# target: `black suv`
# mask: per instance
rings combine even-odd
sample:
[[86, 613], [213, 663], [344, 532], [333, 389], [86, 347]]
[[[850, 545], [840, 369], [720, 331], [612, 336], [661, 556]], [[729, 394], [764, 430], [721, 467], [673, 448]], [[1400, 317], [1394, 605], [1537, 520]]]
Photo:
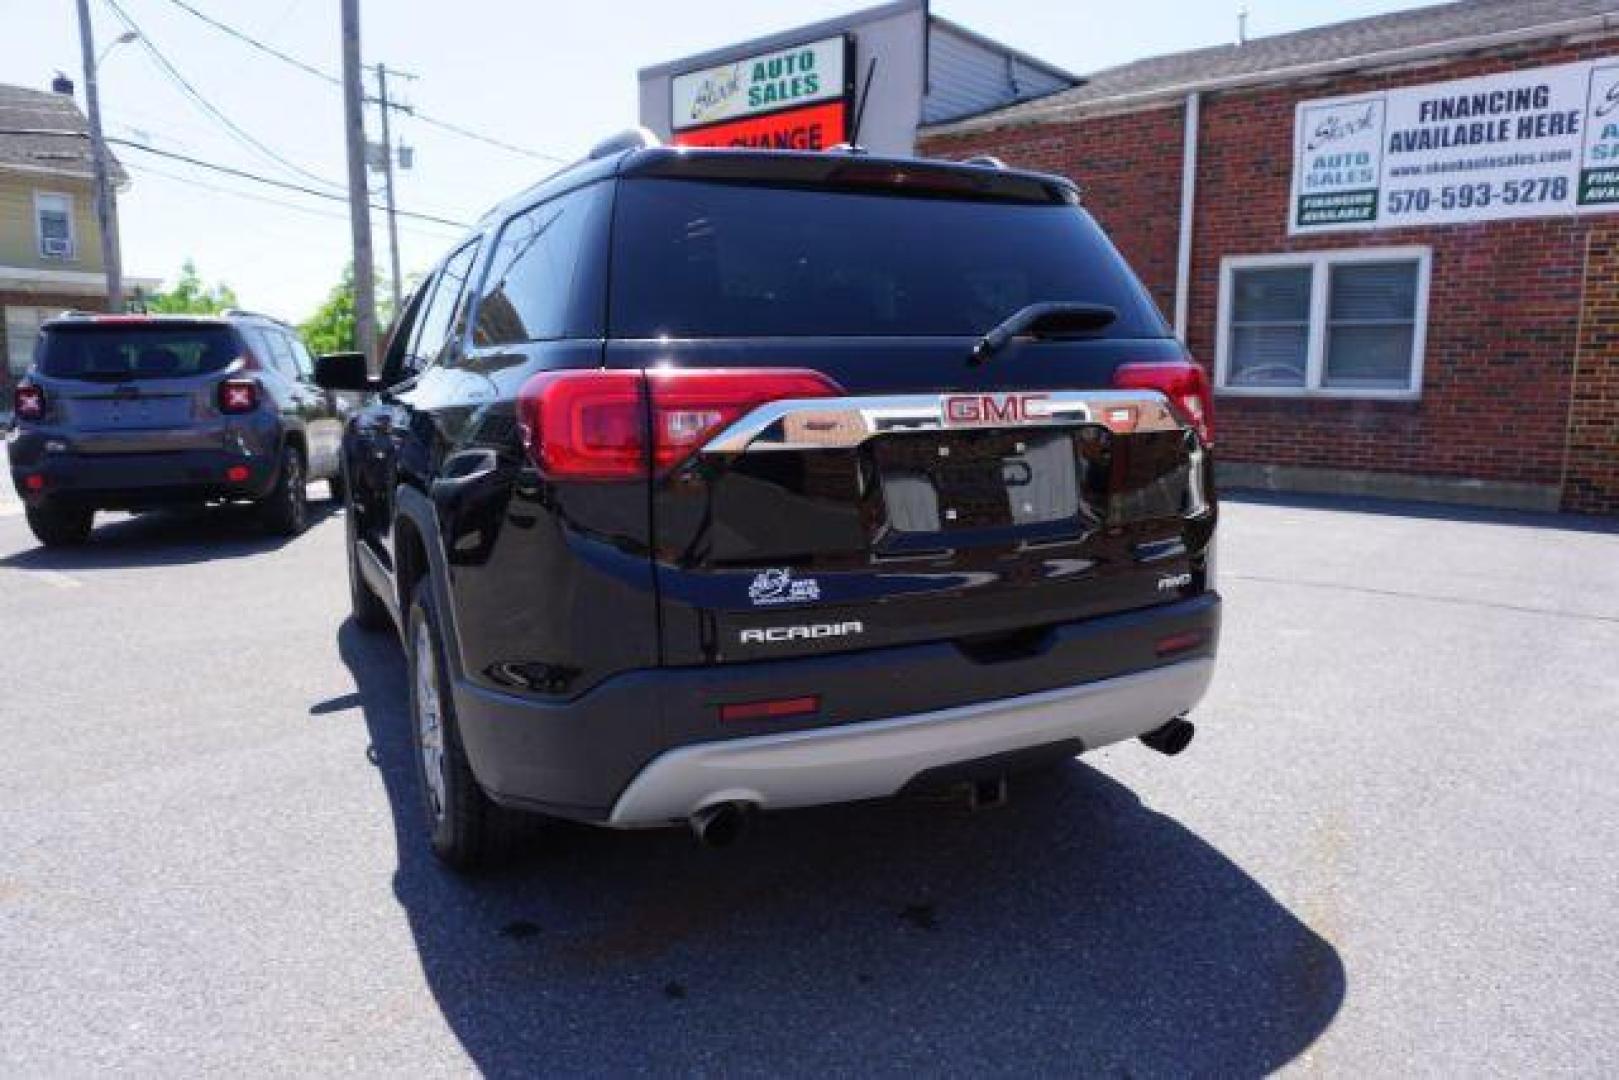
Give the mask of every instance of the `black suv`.
[[72, 314], [44, 323], [31, 367], [14, 391], [15, 430], [9, 450], [12, 475], [33, 532], [44, 545], [79, 544], [88, 538], [97, 509], [135, 509], [236, 500], [257, 502], [267, 528], [288, 536], [302, 531], [307, 522], [306, 481], [327, 478], [340, 498], [338, 454], [346, 405], [313, 384], [312, 356], [291, 326], [262, 315], [232, 311], [218, 317]]
[[613, 143], [496, 209], [429, 276], [401, 314], [374, 382], [358, 353], [321, 358], [317, 378], [330, 389], [381, 391], [349, 421], [344, 440], [353, 617], [366, 628], [397, 623], [409, 657], [412, 721], [433, 848], [455, 866], [482, 859], [505, 812], [515, 808], [623, 828], [688, 822], [711, 841], [732, 836], [752, 812], [958, 786], [984, 800], [1002, 796], [1005, 776], [1133, 736], [1173, 753], [1191, 737], [1185, 715], [1209, 685], [1217, 636], [1209, 386], [1065, 179], [999, 167], [831, 153], [678, 150]]

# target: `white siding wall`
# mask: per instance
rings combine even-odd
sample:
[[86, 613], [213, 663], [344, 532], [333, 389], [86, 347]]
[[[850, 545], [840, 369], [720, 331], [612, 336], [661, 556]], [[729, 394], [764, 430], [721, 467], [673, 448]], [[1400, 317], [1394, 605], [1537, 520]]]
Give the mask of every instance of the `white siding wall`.
[[922, 123], [927, 124], [945, 122], [1016, 102], [1054, 93], [1067, 87], [1067, 82], [1020, 59], [953, 32], [949, 27], [935, 23], [930, 38], [928, 92], [922, 105]]

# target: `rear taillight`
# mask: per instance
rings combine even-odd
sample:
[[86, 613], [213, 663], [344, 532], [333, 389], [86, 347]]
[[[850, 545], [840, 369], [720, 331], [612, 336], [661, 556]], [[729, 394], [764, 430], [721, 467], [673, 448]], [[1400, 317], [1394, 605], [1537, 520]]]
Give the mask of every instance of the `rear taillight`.
[[14, 391], [14, 414], [17, 419], [36, 421], [44, 418], [46, 408], [46, 402], [43, 390], [39, 387], [25, 384], [16, 387]]
[[740, 417], [762, 405], [781, 400], [835, 397], [844, 393], [836, 383], [818, 372], [804, 369], [662, 369], [648, 372], [654, 444], [654, 466], [660, 472], [673, 468]]
[[620, 480], [643, 476], [646, 468], [643, 376], [637, 371], [558, 371], [542, 373], [529, 380], [519, 391], [518, 414], [523, 436], [537, 467], [548, 476], [573, 479]]
[[545, 372], [530, 379], [519, 392], [518, 411], [524, 438], [537, 467], [552, 479], [599, 480], [634, 480], [673, 469], [732, 422], [758, 406], [777, 400], [838, 396], [842, 389], [820, 373], [798, 369], [668, 369], [651, 371], [603, 370]]
[[259, 384], [251, 379], [229, 379], [218, 384], [218, 407], [220, 412], [226, 414], [242, 414], [251, 412], [257, 408], [259, 400]]
[[1152, 389], [1163, 393], [1182, 420], [1194, 427], [1204, 445], [1213, 446], [1214, 418], [1212, 394], [1208, 378], [1203, 368], [1191, 359], [1177, 361], [1159, 361], [1126, 363], [1115, 370], [1112, 384], [1119, 389]]

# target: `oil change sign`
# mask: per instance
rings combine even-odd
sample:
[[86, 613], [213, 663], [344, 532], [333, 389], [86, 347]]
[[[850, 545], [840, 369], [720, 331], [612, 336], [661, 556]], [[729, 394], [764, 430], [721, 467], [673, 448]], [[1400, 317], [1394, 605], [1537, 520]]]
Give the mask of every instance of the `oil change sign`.
[[1292, 233], [1430, 225], [1619, 210], [1619, 57], [1340, 98], [1302, 102], [1297, 106], [1289, 229]]
[[715, 67], [676, 76], [672, 81], [672, 129], [675, 133], [843, 99], [846, 94], [846, 39], [840, 36], [791, 47]]

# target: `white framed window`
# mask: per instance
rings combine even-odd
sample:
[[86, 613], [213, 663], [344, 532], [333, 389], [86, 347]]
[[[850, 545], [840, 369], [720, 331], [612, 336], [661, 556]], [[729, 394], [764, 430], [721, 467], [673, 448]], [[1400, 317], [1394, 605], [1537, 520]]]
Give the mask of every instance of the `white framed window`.
[[1217, 332], [1216, 387], [1223, 395], [1352, 397], [1414, 399], [1421, 394], [1432, 250], [1414, 246], [1231, 257], [1222, 260]]
[[35, 192], [34, 204], [39, 255], [44, 259], [70, 261], [75, 260], [77, 248], [73, 222], [73, 201], [71, 195], [61, 193]]

